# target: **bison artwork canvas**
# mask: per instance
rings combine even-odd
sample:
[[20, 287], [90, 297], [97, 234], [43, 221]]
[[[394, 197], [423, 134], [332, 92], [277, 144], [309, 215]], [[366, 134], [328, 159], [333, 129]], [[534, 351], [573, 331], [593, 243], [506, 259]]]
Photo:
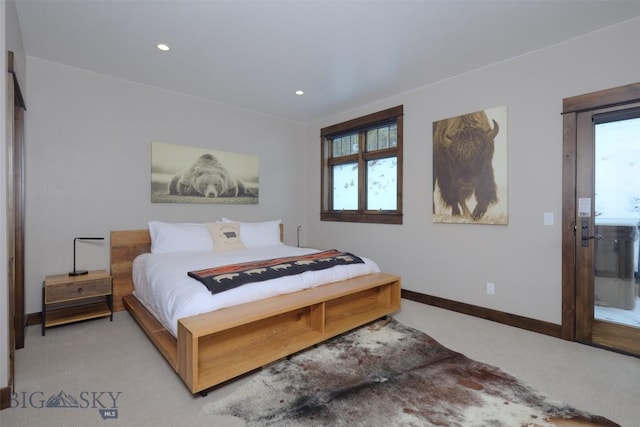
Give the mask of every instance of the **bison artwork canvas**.
[[434, 222], [497, 224], [508, 224], [506, 181], [506, 107], [498, 107], [492, 109], [470, 113], [434, 122], [433, 127], [433, 208]]

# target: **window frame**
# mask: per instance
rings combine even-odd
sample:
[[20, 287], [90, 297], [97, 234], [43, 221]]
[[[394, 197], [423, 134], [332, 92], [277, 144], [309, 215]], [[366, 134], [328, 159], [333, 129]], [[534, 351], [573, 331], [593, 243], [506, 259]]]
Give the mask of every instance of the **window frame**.
[[[391, 108], [327, 127], [321, 129], [321, 208], [320, 217], [321, 221], [357, 222], [391, 224], [402, 224], [403, 135], [403, 104]], [[396, 210], [366, 210], [367, 202], [367, 183], [366, 179], [367, 161], [394, 156], [397, 160], [397, 171]], [[332, 174], [332, 166], [337, 164], [354, 163], [358, 163], [358, 208], [354, 210], [332, 210], [333, 195]], [[367, 152], [366, 145], [366, 132], [370, 129], [393, 123], [397, 126], [396, 134], [397, 140], [396, 146]], [[358, 153], [337, 157], [333, 157], [332, 144], [332, 139], [350, 133], [358, 133]]]

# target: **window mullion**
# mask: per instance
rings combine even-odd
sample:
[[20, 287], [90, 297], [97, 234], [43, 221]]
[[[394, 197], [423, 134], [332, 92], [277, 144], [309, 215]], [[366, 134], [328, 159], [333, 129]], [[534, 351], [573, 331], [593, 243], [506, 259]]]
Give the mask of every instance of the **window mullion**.
[[335, 157], [328, 159], [327, 164], [331, 166], [337, 165], [340, 164], [344, 164], [358, 162], [359, 160], [360, 155], [358, 154], [354, 154], [354, 155]]
[[364, 152], [366, 148], [366, 132], [360, 132], [358, 136], [358, 147], [359, 145], [358, 155], [358, 211], [363, 213], [366, 209], [366, 166], [366, 162], [364, 158]]
[[322, 163], [323, 171], [324, 171], [323, 176], [322, 190], [324, 194], [322, 209], [333, 210], [334, 208], [333, 204], [334, 193], [333, 189], [334, 183], [332, 161], [334, 159], [333, 154], [333, 140], [326, 138], [324, 140], [325, 143], [322, 154], [324, 159]]

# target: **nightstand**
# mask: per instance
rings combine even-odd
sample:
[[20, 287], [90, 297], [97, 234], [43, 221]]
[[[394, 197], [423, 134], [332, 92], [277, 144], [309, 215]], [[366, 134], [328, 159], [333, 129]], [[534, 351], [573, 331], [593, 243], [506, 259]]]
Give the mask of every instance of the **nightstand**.
[[45, 336], [45, 329], [49, 327], [84, 320], [110, 316], [111, 322], [113, 318], [112, 293], [112, 278], [106, 270], [95, 270], [83, 275], [73, 276], [66, 274], [51, 275], [46, 277], [43, 283], [42, 302], [42, 335]]

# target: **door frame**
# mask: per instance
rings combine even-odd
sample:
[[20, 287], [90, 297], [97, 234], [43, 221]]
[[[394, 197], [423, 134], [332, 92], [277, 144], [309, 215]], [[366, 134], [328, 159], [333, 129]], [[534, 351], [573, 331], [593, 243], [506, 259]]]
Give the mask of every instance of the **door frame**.
[[563, 99], [563, 137], [562, 230], [562, 317], [561, 338], [573, 341], [591, 341], [591, 337], [577, 336], [577, 325], [580, 320], [576, 317], [578, 305], [589, 305], [589, 296], [578, 294], [576, 281], [577, 255], [576, 235], [578, 228], [576, 213], [577, 176], [579, 172], [577, 168], [578, 142], [577, 138], [578, 118], [579, 113], [640, 102], [640, 83], [626, 85]]
[[9, 300], [10, 306], [13, 301], [13, 324], [15, 349], [20, 349], [24, 347], [25, 339], [25, 303], [24, 274], [25, 258], [24, 235], [25, 213], [25, 162], [24, 123], [26, 107], [14, 67], [14, 55], [13, 51], [8, 51], [7, 61], [8, 69], [7, 93], [11, 92], [11, 98], [7, 98], [7, 128], [11, 134], [7, 142], [8, 147], [7, 154], [7, 212], [9, 255], [12, 259], [10, 265], [10, 285], [9, 289], [13, 291], [13, 298]]

